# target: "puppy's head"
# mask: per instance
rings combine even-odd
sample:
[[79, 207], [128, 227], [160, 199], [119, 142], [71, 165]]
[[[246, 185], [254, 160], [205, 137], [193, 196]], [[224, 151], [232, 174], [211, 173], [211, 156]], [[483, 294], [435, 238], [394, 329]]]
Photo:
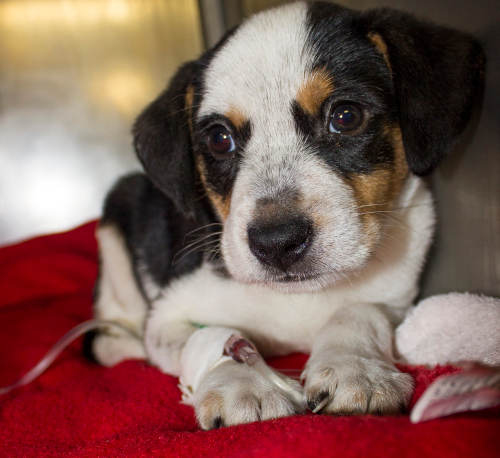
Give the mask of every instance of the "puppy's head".
[[479, 93], [484, 59], [479, 45], [466, 34], [420, 22], [403, 13], [385, 9], [361, 13], [326, 3], [297, 3], [253, 16], [197, 61], [186, 64], [176, 73], [168, 89], [141, 114], [134, 128], [136, 151], [152, 181], [185, 213], [195, 214], [200, 184], [223, 225], [222, 250], [227, 269], [237, 280], [279, 285], [288, 290], [317, 289], [364, 266], [382, 238], [380, 214], [393, 206], [408, 174], [427, 175], [451, 148], [457, 136], [464, 129]]

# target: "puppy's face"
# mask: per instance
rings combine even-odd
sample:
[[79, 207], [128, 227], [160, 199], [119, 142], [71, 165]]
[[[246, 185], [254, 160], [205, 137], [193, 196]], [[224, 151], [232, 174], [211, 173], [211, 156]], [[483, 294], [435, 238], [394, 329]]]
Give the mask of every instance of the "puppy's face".
[[331, 283], [344, 274], [364, 265], [380, 238], [380, 221], [377, 213], [390, 207], [407, 173], [394, 107], [391, 74], [383, 53], [369, 37], [356, 37], [348, 24], [339, 23], [328, 39], [337, 45], [325, 46], [320, 42], [324, 25], [316, 22], [305, 4], [295, 4], [283, 9], [258, 15], [240, 27], [212, 59], [205, 74], [203, 95], [195, 122], [196, 165], [212, 202], [224, 224], [222, 239], [223, 257], [230, 272], [236, 279], [246, 282], [263, 282], [291, 289], [312, 289]]
[[[234, 278], [244, 282], [263, 283], [292, 291], [319, 289], [365, 266], [382, 237], [381, 213], [392, 208], [409, 172], [424, 173], [433, 167], [469, 116], [465, 106], [473, 91], [459, 103], [455, 101], [444, 109], [442, 98], [438, 101], [422, 92], [418, 85], [429, 86], [428, 75], [411, 76], [419, 70], [402, 68], [412, 64], [400, 57], [400, 46], [409, 47], [406, 51], [416, 66], [425, 56], [410, 48], [408, 36], [416, 26], [414, 21], [395, 37], [384, 38], [383, 31], [394, 26], [383, 14], [367, 16], [329, 4], [297, 3], [254, 16], [200, 60], [184, 70], [164, 97], [177, 98], [177, 106], [167, 106], [166, 115], [184, 112], [183, 130], [189, 133], [184, 147], [191, 156], [168, 162], [169, 177], [176, 166], [180, 176], [197, 176], [223, 225], [222, 252], [227, 268]], [[164, 160], [146, 146], [159, 141], [144, 134], [145, 126], [151, 131], [151, 119], [146, 123], [148, 111], [156, 113], [169, 102], [160, 98], [139, 118], [136, 128], [136, 146], [140, 157], [153, 179], [170, 197], [176, 193], [158, 172]], [[444, 78], [447, 85], [464, 83], [463, 73], [471, 69], [457, 68]], [[433, 136], [442, 135], [436, 151], [424, 143], [432, 141]], [[472, 48], [472, 40], [457, 33], [464, 47]], [[403, 24], [410, 19], [400, 15], [397, 19]], [[440, 46], [446, 48], [446, 40], [439, 36]], [[438, 28], [445, 36], [453, 32]], [[444, 57], [436, 55], [436, 65]], [[444, 119], [431, 119], [437, 113]]]

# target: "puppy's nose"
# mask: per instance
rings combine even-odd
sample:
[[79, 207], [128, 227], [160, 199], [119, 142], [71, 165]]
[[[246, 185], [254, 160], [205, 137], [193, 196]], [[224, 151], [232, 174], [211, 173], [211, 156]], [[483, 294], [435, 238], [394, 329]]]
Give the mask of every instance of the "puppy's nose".
[[310, 221], [303, 217], [294, 217], [288, 219], [270, 223], [252, 223], [247, 229], [249, 247], [251, 251], [261, 263], [284, 270], [284, 271], [303, 256], [310, 244], [312, 239], [312, 225]]

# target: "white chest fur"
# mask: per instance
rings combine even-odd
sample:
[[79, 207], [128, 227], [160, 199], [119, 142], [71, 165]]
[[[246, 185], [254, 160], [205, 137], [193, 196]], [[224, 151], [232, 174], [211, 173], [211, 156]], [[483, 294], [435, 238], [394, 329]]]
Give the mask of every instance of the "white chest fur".
[[401, 319], [417, 292], [417, 282], [432, 235], [434, 224], [434, 213], [430, 193], [418, 177], [409, 177], [395, 210], [387, 218], [384, 238], [379, 248], [363, 270], [324, 290], [308, 293], [286, 293], [260, 285], [243, 284], [223, 277], [214, 272], [209, 265], [204, 265], [194, 272], [179, 279], [167, 287], [153, 304], [156, 320], [161, 316], [163, 322], [188, 322], [206, 325], [226, 326], [239, 329], [247, 334], [259, 347], [264, 354], [280, 354], [296, 351], [308, 352], [318, 331], [334, 312], [342, 307], [358, 303], [374, 303], [386, 305], [396, 319]]

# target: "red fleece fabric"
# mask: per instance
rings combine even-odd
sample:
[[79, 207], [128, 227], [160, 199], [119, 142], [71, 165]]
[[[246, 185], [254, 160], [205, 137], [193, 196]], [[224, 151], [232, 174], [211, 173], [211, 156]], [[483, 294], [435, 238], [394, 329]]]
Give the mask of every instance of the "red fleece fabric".
[[[140, 361], [128, 361], [109, 369], [91, 363], [82, 356], [80, 339], [68, 348], [42, 376], [31, 384], [0, 397], [0, 456], [151, 456], [315, 456], [429, 457], [498, 457], [500, 452], [500, 421], [498, 409], [446, 418], [415, 425], [410, 423], [407, 415], [382, 417], [371, 416], [339, 417], [308, 414], [205, 432], [197, 427], [192, 408], [181, 404], [177, 380]], [[75, 325], [91, 317], [92, 291], [97, 272], [97, 253], [94, 235], [95, 223], [90, 223], [69, 232], [42, 237], [0, 249], [0, 386], [8, 385], [29, 370], [62, 335]], [[417, 380], [413, 403], [436, 376], [455, 371], [451, 366], [429, 370], [419, 367], [403, 367]], [[293, 355], [271, 361], [276, 368], [300, 369], [306, 360], [305, 355]]]

